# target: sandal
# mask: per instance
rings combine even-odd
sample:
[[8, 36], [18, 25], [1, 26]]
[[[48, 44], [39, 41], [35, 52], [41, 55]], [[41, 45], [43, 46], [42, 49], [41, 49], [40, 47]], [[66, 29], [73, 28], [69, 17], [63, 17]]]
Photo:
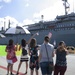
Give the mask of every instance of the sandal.
[[14, 75], [12, 72], [10, 75]]
[[18, 71], [16, 75], [20, 74], [18, 73]]

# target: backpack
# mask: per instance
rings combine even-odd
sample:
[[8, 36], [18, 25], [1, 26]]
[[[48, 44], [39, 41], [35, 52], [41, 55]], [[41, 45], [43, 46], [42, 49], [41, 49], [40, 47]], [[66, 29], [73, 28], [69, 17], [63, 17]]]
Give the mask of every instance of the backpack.
[[27, 55], [28, 54], [26, 49], [23, 47], [22, 50], [22, 55]]

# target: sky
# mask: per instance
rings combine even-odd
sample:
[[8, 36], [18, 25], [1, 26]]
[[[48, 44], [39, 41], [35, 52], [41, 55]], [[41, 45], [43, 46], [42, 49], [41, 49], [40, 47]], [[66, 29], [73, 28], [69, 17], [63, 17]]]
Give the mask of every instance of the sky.
[[[8, 24], [10, 19], [11, 27], [16, 27], [14, 26], [20, 25], [21, 26], [35, 23], [40, 21], [41, 19], [41, 15], [44, 15], [44, 19], [42, 20], [46, 21], [50, 21], [55, 19], [57, 15], [64, 15], [65, 14], [64, 11], [63, 1], [61, 0], [0, 0], [0, 30], [3, 26], [4, 28], [4, 22], [5, 24], [5, 28], [8, 28]], [[74, 5], [75, 1], [75, 0], [68, 0], [68, 1], [70, 5], [70, 9], [67, 11], [70, 13], [75, 12], [75, 3]]]

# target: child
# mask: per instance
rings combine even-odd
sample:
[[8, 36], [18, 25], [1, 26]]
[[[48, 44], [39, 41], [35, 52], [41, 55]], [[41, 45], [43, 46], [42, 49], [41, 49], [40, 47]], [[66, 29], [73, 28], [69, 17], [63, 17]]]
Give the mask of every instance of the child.
[[17, 55], [15, 54], [16, 48], [14, 44], [13, 45], [13, 40], [11, 39], [10, 38], [9, 43], [6, 47], [5, 51], [7, 52], [7, 56], [6, 57], [8, 65], [7, 66], [7, 75], [9, 75], [9, 74], [9, 70], [11, 74], [10, 75], [13, 75], [12, 70], [13, 72], [13, 63], [12, 58]]

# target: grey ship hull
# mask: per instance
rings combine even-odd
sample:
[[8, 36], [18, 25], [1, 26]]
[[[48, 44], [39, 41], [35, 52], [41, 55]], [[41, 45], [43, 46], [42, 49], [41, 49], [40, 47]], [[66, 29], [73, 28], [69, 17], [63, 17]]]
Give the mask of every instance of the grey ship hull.
[[37, 39], [37, 43], [41, 44], [42, 43], [43, 43], [45, 35], [48, 35], [49, 32], [53, 33], [52, 34], [52, 36], [50, 41], [53, 45], [53, 43], [55, 39], [56, 43], [57, 46], [60, 41], [65, 41], [66, 45], [71, 46], [75, 46], [75, 30], [67, 30], [59, 31], [55, 31], [43, 30], [45, 31], [40, 31], [39, 34], [39, 36], [34, 37]]
[[[68, 30], [54, 31], [46, 30], [42, 30], [40, 31], [38, 36], [35, 36], [36, 40], [37, 38], [37, 43], [40, 44], [42, 44], [44, 40], [45, 35], [48, 35], [49, 31], [50, 33], [51, 31], [52, 35], [50, 42], [50, 43], [54, 44], [53, 43], [55, 39], [56, 43], [57, 46], [59, 42], [63, 40], [64, 42], [65, 40], [66, 45], [71, 46], [75, 46], [75, 30]], [[30, 35], [23, 34], [20, 34], [16, 35], [6, 35], [6, 38], [1, 38], [0, 40], [0, 44], [7, 44], [9, 40], [9, 39], [13, 39], [15, 44], [18, 42], [19, 44], [21, 41], [21, 39], [25, 38], [27, 40], [32, 36]], [[30, 32], [33, 34], [37, 32], [38, 31], [33, 32], [33, 31]]]

